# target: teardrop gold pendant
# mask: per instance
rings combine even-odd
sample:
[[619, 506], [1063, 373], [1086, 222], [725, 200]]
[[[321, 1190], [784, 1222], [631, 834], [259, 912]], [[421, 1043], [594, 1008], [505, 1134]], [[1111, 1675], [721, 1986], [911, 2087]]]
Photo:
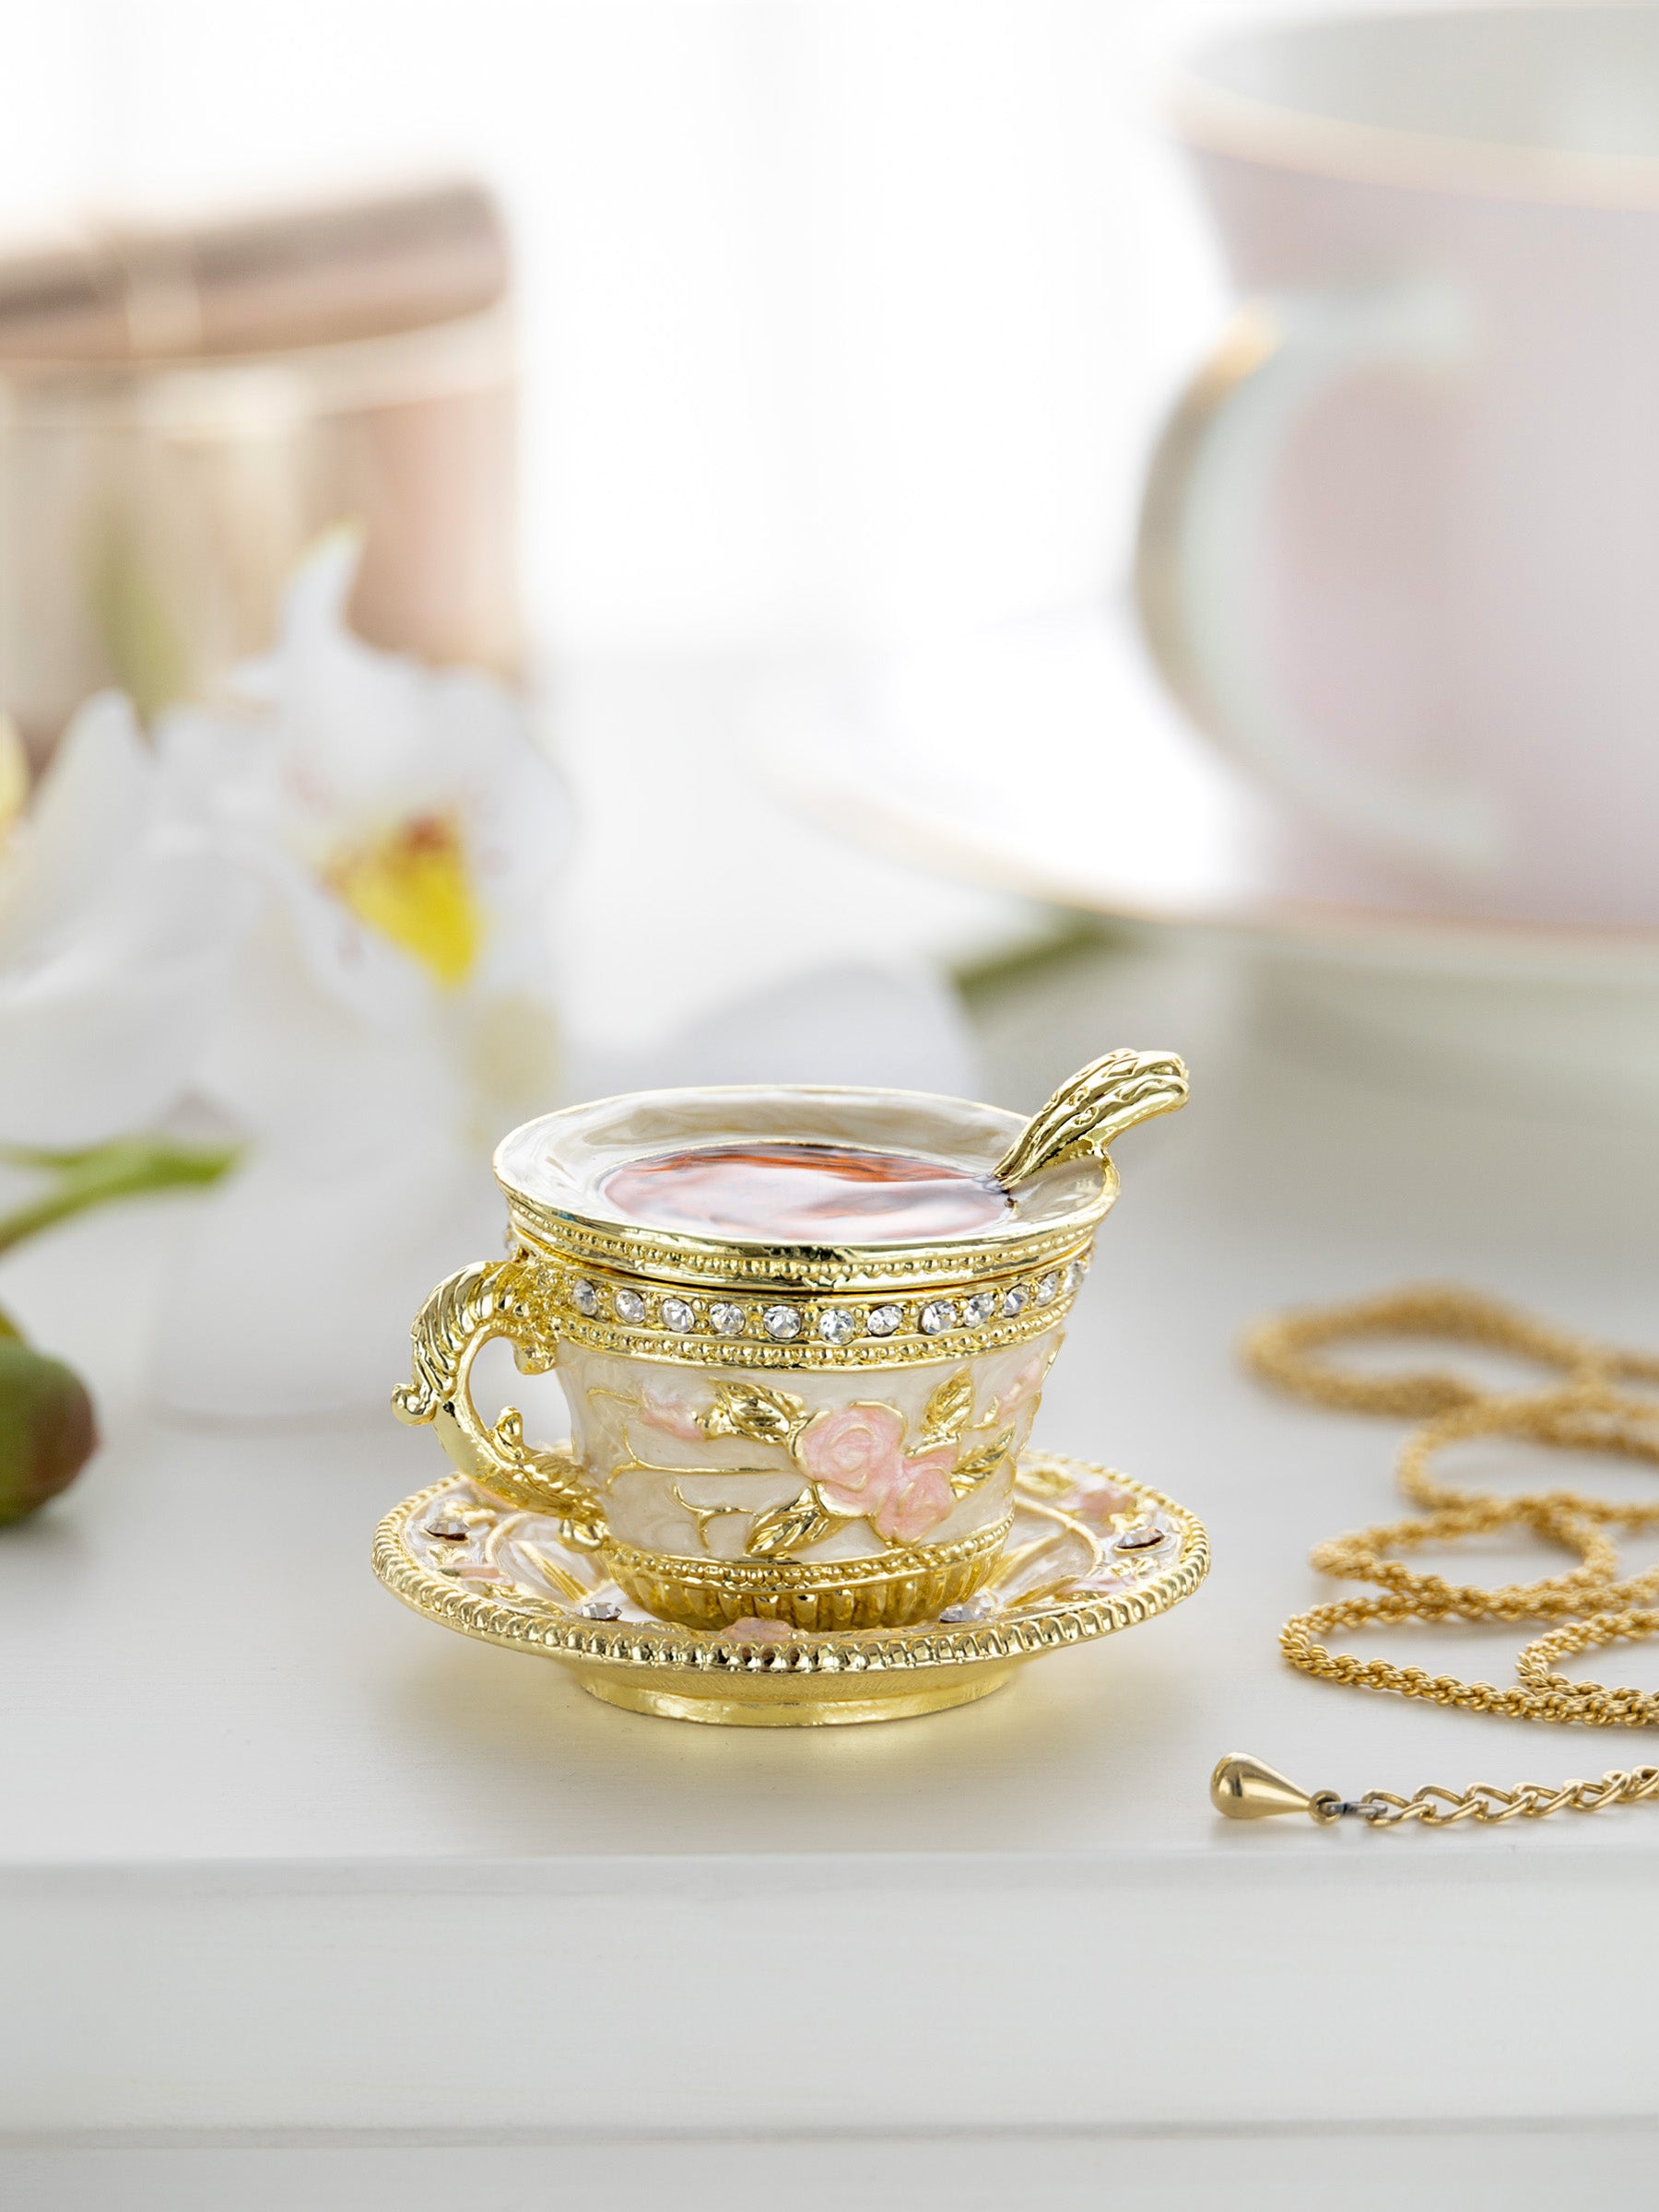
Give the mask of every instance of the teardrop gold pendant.
[[1248, 1755], [1233, 1754], [1222, 1759], [1211, 1776], [1210, 1795], [1216, 1809], [1229, 1818], [1241, 1820], [1300, 1813], [1319, 1818], [1315, 1797], [1267, 1765]]

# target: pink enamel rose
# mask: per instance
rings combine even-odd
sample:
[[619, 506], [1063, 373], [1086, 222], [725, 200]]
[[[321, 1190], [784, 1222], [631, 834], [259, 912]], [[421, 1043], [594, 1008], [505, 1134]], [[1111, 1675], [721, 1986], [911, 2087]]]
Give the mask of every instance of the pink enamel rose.
[[641, 1388], [639, 1417], [647, 1425], [684, 1442], [698, 1442], [707, 1440], [700, 1421], [699, 1410], [689, 1400], [670, 1390], [647, 1382]]
[[731, 1640], [758, 1643], [782, 1642], [793, 1640], [798, 1632], [786, 1623], [777, 1619], [756, 1617], [743, 1617], [729, 1624], [719, 1632]]
[[802, 1431], [796, 1448], [800, 1465], [818, 1486], [826, 1506], [849, 1517], [870, 1516], [902, 1480], [904, 1422], [894, 1407], [879, 1404], [854, 1404], [818, 1413]]
[[867, 1517], [877, 1534], [889, 1541], [916, 1542], [947, 1516], [955, 1500], [948, 1478], [954, 1454], [945, 1447], [908, 1459], [903, 1453], [904, 1421], [893, 1407], [877, 1404], [856, 1404], [818, 1414], [803, 1431], [796, 1448], [800, 1464], [816, 1483], [826, 1507], [849, 1517]]
[[914, 1543], [922, 1539], [947, 1517], [956, 1502], [949, 1477], [955, 1453], [947, 1447], [902, 1460], [900, 1478], [869, 1518], [877, 1533], [890, 1542]]
[[1141, 1502], [1133, 1493], [1105, 1483], [1086, 1490], [1067, 1503], [1065, 1510], [1077, 1518], [1093, 1526], [1107, 1530], [1118, 1517], [1139, 1511]]

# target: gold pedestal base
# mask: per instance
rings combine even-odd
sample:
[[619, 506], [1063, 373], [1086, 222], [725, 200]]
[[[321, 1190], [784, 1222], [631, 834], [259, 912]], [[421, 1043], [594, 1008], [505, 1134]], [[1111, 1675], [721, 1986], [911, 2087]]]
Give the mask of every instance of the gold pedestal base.
[[826, 1681], [746, 1682], [742, 1698], [732, 1697], [729, 1689], [688, 1677], [684, 1687], [648, 1686], [614, 1675], [582, 1674], [582, 1688], [601, 1701], [629, 1712], [706, 1724], [754, 1727], [845, 1725], [925, 1715], [985, 1698], [1003, 1687], [1017, 1670], [1013, 1663], [1000, 1668], [988, 1666], [922, 1688], [911, 1680], [872, 1695], [866, 1683], [837, 1690]]
[[603, 1547], [604, 1565], [629, 1597], [653, 1618], [715, 1634], [744, 1619], [773, 1619], [806, 1634], [837, 1635], [932, 1619], [973, 1594], [993, 1571], [1011, 1533], [1012, 1512], [947, 1546], [910, 1546], [899, 1571], [884, 1566], [879, 1558], [812, 1565], [721, 1559], [677, 1559], [612, 1541]]

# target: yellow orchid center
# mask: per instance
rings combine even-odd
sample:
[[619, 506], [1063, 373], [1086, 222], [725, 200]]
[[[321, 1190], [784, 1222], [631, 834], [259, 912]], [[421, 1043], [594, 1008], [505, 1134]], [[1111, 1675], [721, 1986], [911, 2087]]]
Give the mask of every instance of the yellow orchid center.
[[465, 981], [477, 957], [483, 935], [483, 919], [474, 891], [458, 824], [440, 815], [411, 818], [368, 843], [339, 852], [326, 869], [328, 882], [359, 919], [418, 960], [443, 988], [453, 989]]
[[29, 761], [20, 737], [10, 717], [0, 714], [0, 850], [6, 846], [13, 829], [24, 811], [29, 789]]

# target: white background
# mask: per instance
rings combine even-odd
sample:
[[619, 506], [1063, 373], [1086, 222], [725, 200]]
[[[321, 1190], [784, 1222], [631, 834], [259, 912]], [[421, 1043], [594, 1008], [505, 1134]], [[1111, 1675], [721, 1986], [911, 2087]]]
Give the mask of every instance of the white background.
[[76, 208], [169, 207], [445, 164], [483, 172], [503, 193], [519, 241], [527, 392], [526, 548], [532, 612], [540, 643], [564, 654], [744, 653], [913, 635], [942, 624], [1089, 602], [1121, 575], [1144, 450], [1163, 403], [1216, 324], [1224, 297], [1202, 212], [1158, 123], [1159, 88], [1174, 57], [1209, 27], [1262, 12], [1213, 0], [16, 0], [1, 9], [7, 92], [0, 153], [0, 225], [23, 228]]

